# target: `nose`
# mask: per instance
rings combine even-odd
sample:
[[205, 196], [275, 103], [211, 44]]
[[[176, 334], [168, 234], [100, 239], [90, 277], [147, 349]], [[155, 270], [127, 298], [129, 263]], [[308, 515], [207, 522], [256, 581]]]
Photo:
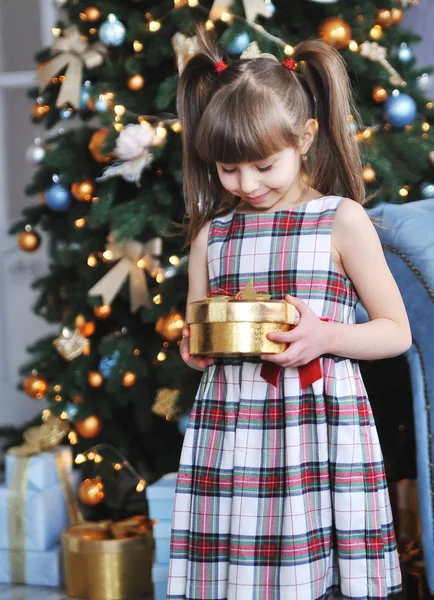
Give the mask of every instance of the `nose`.
[[240, 190], [243, 195], [255, 197], [255, 192], [259, 191], [259, 183], [256, 178], [254, 174], [250, 171], [240, 172], [239, 180], [239, 184]]

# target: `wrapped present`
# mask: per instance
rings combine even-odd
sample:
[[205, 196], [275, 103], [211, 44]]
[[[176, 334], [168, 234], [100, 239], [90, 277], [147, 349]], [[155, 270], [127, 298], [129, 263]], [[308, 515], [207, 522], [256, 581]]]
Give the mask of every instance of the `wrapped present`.
[[22, 584], [38, 586], [57, 587], [62, 586], [62, 570], [61, 549], [59, 545], [48, 550], [42, 551], [27, 551], [23, 553], [16, 550], [0, 550], [0, 583], [5, 584]]
[[168, 564], [170, 557], [170, 550], [171, 528], [171, 521], [157, 521], [154, 526], [155, 553], [155, 557], [156, 563], [161, 564]]
[[[28, 461], [27, 470], [27, 488], [33, 490], [45, 490], [55, 485], [60, 483], [58, 468], [59, 461], [63, 463], [65, 471], [69, 473], [72, 471], [73, 462], [72, 451], [70, 447], [64, 446], [59, 446], [51, 452], [45, 452], [38, 455], [31, 456]], [[10, 486], [13, 478], [13, 473], [18, 461], [22, 460], [22, 456], [8, 452], [5, 458], [5, 481], [7, 486]]]
[[177, 473], [173, 472], [165, 475], [155, 482], [147, 487], [147, 494], [149, 509], [149, 514], [151, 519], [170, 521], [171, 523], [174, 504]]
[[[71, 522], [63, 487], [58, 483], [44, 490], [26, 489], [24, 493], [9, 488], [5, 485], [0, 485], [0, 549], [12, 549], [19, 550], [24, 548], [28, 551], [39, 551], [46, 550], [59, 543], [61, 533]], [[77, 491], [81, 474], [77, 471], [69, 474], [69, 482], [72, 490]]]
[[92, 600], [121, 600], [127, 598], [152, 595], [152, 582], [151, 571], [154, 555], [154, 544], [151, 521], [144, 517], [133, 517], [123, 522], [113, 523], [106, 521], [96, 523], [86, 522], [67, 528], [62, 535], [66, 592], [70, 597]]
[[167, 588], [168, 582], [169, 566], [166, 564], [161, 564], [155, 563], [152, 568], [152, 574], [154, 593], [153, 600], [166, 600], [167, 596]]
[[263, 353], [277, 353], [282, 352], [287, 348], [286, 344], [273, 342], [266, 337], [268, 333], [289, 331], [295, 323], [296, 310], [293, 305], [283, 300], [270, 300], [270, 294], [257, 294], [251, 281], [242, 292], [234, 297], [221, 295], [188, 304], [186, 319], [190, 329], [190, 351], [192, 355], [224, 356], [241, 355], [257, 356]]

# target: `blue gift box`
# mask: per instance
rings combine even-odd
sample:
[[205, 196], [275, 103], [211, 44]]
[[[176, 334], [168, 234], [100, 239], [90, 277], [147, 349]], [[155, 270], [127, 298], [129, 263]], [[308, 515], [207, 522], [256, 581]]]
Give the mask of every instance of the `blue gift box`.
[[151, 519], [156, 519], [160, 520], [171, 521], [174, 505], [177, 472], [167, 474], [154, 483], [148, 486], [147, 491], [147, 495], [149, 507], [149, 515]]
[[[73, 460], [71, 447], [67, 446], [58, 446], [51, 452], [45, 452], [41, 454], [33, 456], [29, 459], [29, 464], [27, 474], [28, 481], [27, 486], [29, 489], [44, 490], [51, 487], [59, 482], [59, 478], [56, 463], [56, 457], [61, 455], [67, 472], [72, 471]], [[5, 480], [8, 487], [11, 483], [17, 460], [22, 460], [22, 458], [11, 453], [7, 453], [5, 459]]]
[[[17, 517], [23, 519], [25, 549], [29, 551], [44, 551], [59, 543], [61, 533], [70, 523], [62, 485], [58, 483], [45, 490], [26, 489], [24, 497], [24, 514]], [[9, 540], [10, 503], [14, 506], [13, 493], [4, 485], [0, 485], [0, 550], [7, 549], [20, 549], [22, 545], [22, 540]], [[68, 475], [73, 491], [77, 489], [80, 478], [80, 473], [76, 471]], [[17, 518], [16, 513], [12, 517]]]
[[155, 544], [155, 557], [156, 563], [163, 564], [168, 564], [170, 557], [170, 549], [171, 527], [171, 521], [160, 521], [154, 524], [153, 529]]
[[[62, 559], [60, 545], [48, 550], [42, 551], [25, 551], [21, 557], [20, 551], [14, 550], [10, 551], [6, 550], [0, 550], [0, 583], [9, 584], [13, 583], [39, 586], [58, 587], [62, 585]], [[23, 571], [24, 575], [24, 580], [11, 580], [11, 558], [25, 562]], [[11, 557], [11, 552], [17, 555]]]
[[167, 586], [168, 580], [169, 566], [155, 563], [152, 568], [152, 576], [154, 587], [154, 596], [153, 600], [166, 600], [167, 596]]

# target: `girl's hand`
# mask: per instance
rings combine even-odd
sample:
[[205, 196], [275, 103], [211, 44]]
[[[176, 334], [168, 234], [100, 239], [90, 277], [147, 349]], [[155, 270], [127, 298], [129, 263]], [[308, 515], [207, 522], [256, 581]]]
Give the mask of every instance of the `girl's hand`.
[[183, 338], [181, 342], [180, 349], [181, 356], [185, 363], [192, 368], [197, 370], [204, 371], [206, 367], [210, 365], [214, 362], [213, 358], [209, 357], [191, 356], [189, 349], [189, 345], [190, 329], [187, 327], [182, 330]]
[[285, 297], [286, 301], [294, 305], [300, 315], [300, 320], [298, 325], [291, 331], [278, 333], [278, 332], [268, 334], [268, 338], [272, 341], [282, 343], [290, 343], [289, 347], [283, 352], [276, 354], [262, 354], [261, 359], [278, 364], [283, 367], [298, 367], [306, 364], [318, 357], [328, 352], [328, 342], [327, 338], [328, 328], [328, 324], [320, 320], [310, 308], [300, 299], [287, 295]]

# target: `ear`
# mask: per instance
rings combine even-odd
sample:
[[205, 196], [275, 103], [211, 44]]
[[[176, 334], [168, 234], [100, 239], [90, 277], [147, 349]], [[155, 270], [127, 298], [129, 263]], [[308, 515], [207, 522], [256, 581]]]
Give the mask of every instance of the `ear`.
[[301, 139], [301, 154], [303, 155], [307, 153], [315, 138], [317, 129], [315, 119], [310, 118], [306, 122], [303, 128]]

